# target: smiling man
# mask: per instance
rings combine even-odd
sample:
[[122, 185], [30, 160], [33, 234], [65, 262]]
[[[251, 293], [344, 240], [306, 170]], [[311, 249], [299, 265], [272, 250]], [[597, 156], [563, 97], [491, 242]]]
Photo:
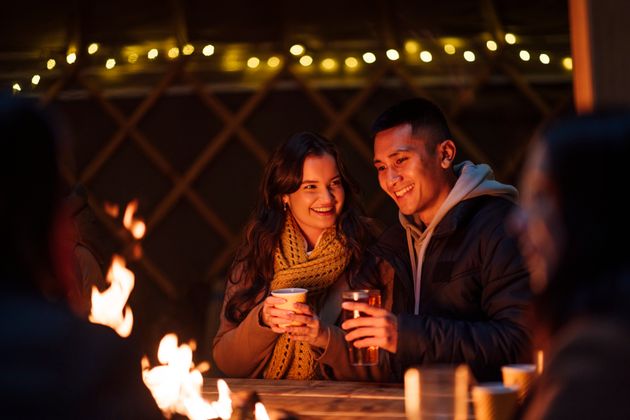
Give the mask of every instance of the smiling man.
[[528, 284], [529, 275], [514, 238], [505, 233], [505, 220], [518, 196], [515, 188], [496, 181], [489, 166], [484, 164], [476, 165], [469, 161], [453, 165], [457, 150], [444, 116], [438, 107], [426, 99], [417, 98], [404, 101], [391, 107], [378, 117], [373, 126], [374, 140], [374, 162], [381, 188], [393, 199], [399, 209], [399, 224], [387, 230], [380, 239], [381, 246], [406, 258], [411, 274], [411, 282], [399, 285], [394, 308], [399, 308], [397, 314], [381, 309], [365, 307], [360, 304], [344, 303], [345, 309], [358, 309], [372, 316], [347, 321], [342, 326], [350, 331], [346, 337], [360, 347], [377, 345], [396, 355], [403, 369], [411, 365], [434, 363], [467, 363], [479, 381], [500, 379], [500, 367], [505, 364], [527, 361], [532, 357], [531, 336], [526, 320], [531, 295]]

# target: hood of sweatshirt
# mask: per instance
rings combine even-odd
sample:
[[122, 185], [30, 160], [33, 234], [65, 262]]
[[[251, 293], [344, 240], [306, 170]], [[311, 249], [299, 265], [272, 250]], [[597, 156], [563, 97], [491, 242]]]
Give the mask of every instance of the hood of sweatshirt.
[[485, 195], [499, 196], [515, 202], [519, 196], [515, 187], [496, 181], [492, 169], [486, 164], [474, 164], [468, 160], [454, 166], [454, 170], [457, 176], [457, 181], [445, 200], [428, 226], [424, 226], [416, 215], [406, 216], [399, 212], [399, 220], [406, 232], [408, 246], [414, 279], [416, 306], [415, 313], [418, 314], [422, 264], [425, 251], [431, 236], [436, 227], [448, 212], [461, 201]]

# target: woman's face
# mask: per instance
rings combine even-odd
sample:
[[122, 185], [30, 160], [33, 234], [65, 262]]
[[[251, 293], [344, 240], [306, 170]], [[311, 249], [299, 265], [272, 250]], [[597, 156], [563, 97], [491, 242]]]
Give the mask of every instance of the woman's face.
[[304, 162], [302, 182], [297, 191], [283, 196], [283, 200], [291, 211], [310, 247], [314, 247], [322, 232], [326, 229], [334, 226], [343, 206], [345, 194], [335, 160], [331, 155], [327, 154], [321, 156], [307, 156]]
[[565, 236], [558, 199], [553, 182], [550, 178], [548, 172], [547, 149], [541, 142], [537, 142], [526, 163], [521, 181], [521, 208], [513, 212], [509, 221], [511, 229], [517, 234], [522, 252], [525, 258], [531, 274], [531, 287], [534, 292], [539, 293], [546, 288], [549, 278], [557, 269], [559, 258], [564, 248]]

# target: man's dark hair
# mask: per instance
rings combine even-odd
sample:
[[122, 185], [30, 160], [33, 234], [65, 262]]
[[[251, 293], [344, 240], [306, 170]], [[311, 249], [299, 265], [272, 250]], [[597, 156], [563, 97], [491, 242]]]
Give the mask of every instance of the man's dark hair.
[[401, 101], [385, 110], [375, 121], [372, 126], [372, 135], [375, 136], [380, 132], [404, 124], [410, 124], [413, 136], [430, 140], [435, 144], [448, 139], [452, 138], [446, 119], [443, 113], [437, 105], [427, 99], [418, 97]]

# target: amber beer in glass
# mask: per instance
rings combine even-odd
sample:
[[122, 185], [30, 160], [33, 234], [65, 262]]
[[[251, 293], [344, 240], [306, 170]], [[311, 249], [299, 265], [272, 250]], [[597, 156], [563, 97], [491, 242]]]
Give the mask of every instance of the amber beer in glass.
[[[362, 348], [358, 348], [353, 345], [354, 341], [348, 343], [348, 348], [351, 364], [357, 366], [370, 366], [378, 364], [379, 346], [373, 346]], [[364, 289], [362, 290], [350, 290], [342, 292], [342, 298], [344, 302], [357, 302], [366, 303], [372, 306], [381, 307], [381, 296], [379, 290], [370, 290]], [[369, 315], [363, 312], [343, 309], [342, 314], [343, 321]]]

